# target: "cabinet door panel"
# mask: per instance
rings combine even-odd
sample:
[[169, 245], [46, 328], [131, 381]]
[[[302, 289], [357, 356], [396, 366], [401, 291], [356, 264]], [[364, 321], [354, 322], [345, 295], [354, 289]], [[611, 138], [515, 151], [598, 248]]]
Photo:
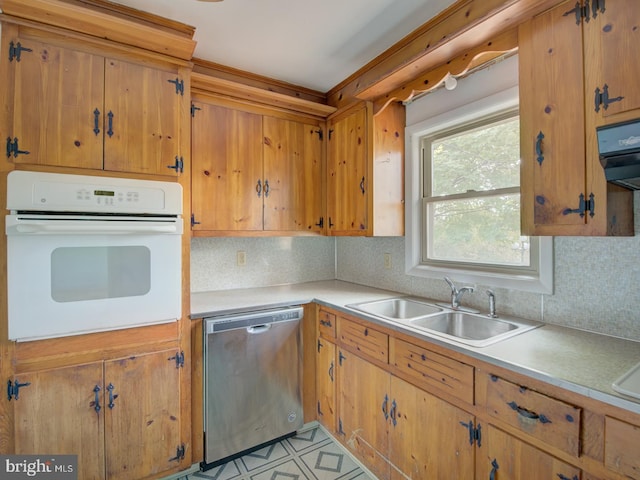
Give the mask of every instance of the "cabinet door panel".
[[392, 409], [389, 444], [390, 450], [389, 457], [391, 461], [404, 475], [399, 474], [392, 469], [392, 478], [403, 479], [408, 477], [414, 479], [474, 479], [475, 457], [475, 447], [470, 442], [469, 429], [463, 425], [474, 421], [473, 416], [395, 377], [391, 377]]
[[520, 26], [519, 37], [520, 103], [521, 127], [521, 155], [522, 229], [525, 234], [549, 234], [562, 232], [558, 227], [574, 228], [573, 232], [580, 232], [589, 216], [570, 212], [579, 208], [580, 194], [589, 195], [586, 190], [585, 123], [583, 103], [583, 58], [581, 49], [582, 31], [575, 23], [575, 16], [562, 14], [573, 6], [568, 2]]
[[[103, 416], [106, 410], [103, 399], [103, 371], [102, 362], [35, 372], [16, 376], [13, 381], [31, 384], [20, 390], [18, 399], [12, 400], [15, 418], [15, 445], [16, 453], [37, 455], [50, 454], [69, 454], [78, 455], [78, 478], [87, 479], [100, 479], [105, 477], [104, 460], [104, 427]], [[96, 393], [93, 389], [97, 386], [101, 388], [98, 394], [101, 409], [96, 412], [95, 405]]]
[[348, 352], [340, 350], [338, 354], [339, 416], [341, 424], [339, 434], [343, 436], [343, 442], [349, 448], [382, 480], [389, 478], [389, 467], [385, 459], [378, 452], [386, 453], [388, 449], [388, 427], [387, 420], [391, 406], [391, 401], [389, 397], [390, 377], [386, 371]]
[[[13, 130], [9, 133], [12, 138], [17, 138], [19, 149], [30, 153], [9, 158], [16, 164], [33, 164], [102, 169], [104, 107], [103, 102], [104, 58], [94, 55], [31, 40], [17, 39], [13, 41], [33, 51], [22, 51], [20, 61], [14, 60], [8, 66], [15, 71], [15, 91], [13, 113]], [[98, 132], [94, 132], [97, 109], [98, 113]]]
[[335, 363], [335, 359], [336, 345], [324, 339], [319, 338], [318, 340], [316, 381], [318, 420], [333, 434], [336, 430], [336, 379], [337, 369]]
[[193, 102], [198, 109], [192, 123], [192, 210], [195, 218], [200, 224], [193, 226], [193, 230], [241, 231], [262, 230], [263, 225], [262, 194], [258, 195], [256, 189], [258, 181], [263, 182], [262, 141], [262, 116], [199, 102]]
[[264, 198], [264, 230], [305, 231], [321, 231], [319, 221], [322, 214], [322, 145], [317, 126], [267, 116], [263, 117], [264, 138], [264, 179], [268, 184], [269, 192]]
[[637, 87], [637, 82], [640, 77], [640, 61], [638, 57], [638, 45], [640, 45], [640, 11], [637, 0], [608, 0], [606, 4], [606, 9], [604, 13], [599, 13], [592, 21], [584, 24], [586, 45], [589, 46], [589, 40], [594, 41], [595, 57], [587, 57], [594, 60], [594, 67], [599, 75], [599, 81], [594, 85], [587, 85], [587, 93], [593, 93], [596, 87], [603, 89], [604, 85], [608, 85], [609, 95], [611, 99], [621, 96], [621, 100], [610, 103], [607, 108], [601, 108], [602, 115], [606, 117], [619, 113], [640, 108], [640, 91]]
[[368, 189], [373, 188], [372, 179], [368, 178], [367, 167], [368, 146], [367, 123], [367, 108], [363, 107], [342, 119], [331, 124], [329, 128], [330, 137], [328, 157], [327, 194], [329, 225], [329, 232], [336, 234], [358, 233], [364, 235], [368, 227], [368, 217], [367, 212], [368, 204], [367, 193]]
[[[489, 425], [487, 435], [482, 436], [487, 445], [483, 446], [481, 450], [485, 449], [486, 457], [481, 463], [486, 472], [478, 472], [477, 478], [491, 478], [495, 480], [533, 480], [562, 478], [576, 480], [581, 479], [581, 471], [577, 468], [567, 464]], [[493, 468], [493, 476], [490, 474]]]
[[[175, 164], [176, 156], [180, 156], [180, 109], [184, 96], [176, 93], [176, 87], [173, 81], [179, 80], [177, 73], [112, 59], [107, 59], [105, 65], [105, 139], [104, 170], [122, 171], [146, 174], [177, 175], [176, 170], [167, 167]], [[109, 112], [113, 113], [112, 124], [112, 135], [109, 134]]]
[[[175, 349], [105, 362], [105, 388], [106, 470], [109, 480], [122, 479], [142, 478], [169, 470], [179, 465], [178, 460], [172, 460], [176, 455], [177, 448], [180, 444], [180, 369], [176, 368], [176, 361], [169, 359], [177, 354]], [[113, 402], [110, 408], [110, 385], [112, 385]]]

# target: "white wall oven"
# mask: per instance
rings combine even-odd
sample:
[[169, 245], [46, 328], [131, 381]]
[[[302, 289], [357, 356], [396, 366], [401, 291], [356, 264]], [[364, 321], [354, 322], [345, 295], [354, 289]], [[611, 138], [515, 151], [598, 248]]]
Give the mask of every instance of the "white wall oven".
[[181, 315], [181, 236], [183, 232], [182, 209], [182, 188], [178, 183], [20, 171], [13, 171], [7, 177], [7, 207], [11, 212], [6, 218], [9, 340], [23, 341], [87, 333], [176, 321]]

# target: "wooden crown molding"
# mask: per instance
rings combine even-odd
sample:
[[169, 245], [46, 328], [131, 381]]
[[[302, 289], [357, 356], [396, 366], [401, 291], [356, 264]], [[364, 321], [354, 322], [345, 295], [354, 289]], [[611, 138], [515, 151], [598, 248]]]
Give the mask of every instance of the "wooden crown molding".
[[460, 0], [387, 50], [327, 93], [327, 102], [340, 108], [357, 98], [363, 100], [376, 100], [407, 85], [426, 72], [445, 64], [454, 58], [483, 45], [528, 19], [558, 4], [561, 0]]
[[252, 103], [275, 107], [306, 114], [321, 118], [325, 118], [337, 110], [336, 108], [328, 105], [304, 99], [291, 96], [286, 94], [275, 92], [225, 79], [216, 77], [206, 74], [192, 72], [191, 79], [191, 88], [193, 92], [201, 91], [205, 93], [209, 92], [219, 94], [238, 99], [246, 100]]
[[101, 0], [0, 0], [0, 8], [5, 14], [73, 31], [159, 53], [184, 60], [191, 60], [196, 43], [192, 38], [195, 30], [191, 27], [147, 13]]

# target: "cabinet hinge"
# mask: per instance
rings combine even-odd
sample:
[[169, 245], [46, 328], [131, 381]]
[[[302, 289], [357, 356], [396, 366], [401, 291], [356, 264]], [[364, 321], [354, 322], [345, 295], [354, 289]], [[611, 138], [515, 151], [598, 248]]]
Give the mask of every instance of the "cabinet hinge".
[[321, 228], [323, 228], [324, 224], [324, 218], [321, 216], [318, 223], [314, 224], [318, 227]]
[[320, 353], [321, 346], [322, 348], [323, 346], [320, 340], [318, 338], [317, 343], [317, 352]]
[[183, 161], [183, 157], [180, 157], [176, 156], [174, 165], [167, 165], [167, 168], [174, 169], [178, 173], [183, 173], [183, 168], [184, 164]]
[[589, 200], [585, 199], [584, 193], [579, 195], [579, 204], [578, 208], [574, 209], [567, 208], [562, 211], [563, 215], [574, 214], [576, 213], [580, 215], [580, 217], [584, 217], [586, 212], [588, 212], [590, 217], [594, 217], [595, 213], [595, 200], [593, 192], [589, 196]]
[[192, 102], [190, 109], [191, 115], [193, 117], [195, 117], [196, 110], [197, 111], [202, 109], [200, 107], [196, 107]]
[[30, 382], [20, 383], [17, 378], [13, 384], [11, 380], [8, 381], [7, 388], [7, 392], [8, 400], [11, 401], [13, 397], [13, 399], [18, 400], [19, 398], [19, 392], [20, 388], [30, 386], [31, 384]]
[[317, 404], [317, 412], [319, 416], [323, 416], [323, 414], [320, 407], [320, 401], [318, 401]]
[[179, 79], [179, 78], [174, 79], [176, 80], [168, 80], [169, 83], [173, 83], [175, 86], [176, 94], [184, 95], [184, 81]]
[[21, 59], [21, 52], [32, 52], [33, 50], [29, 48], [23, 47], [20, 42], [14, 43], [12, 40], [9, 45], [9, 61], [13, 61], [15, 59], [18, 63]]
[[322, 129], [318, 129], [318, 130], [313, 131], [318, 134], [320, 142], [321, 141], [323, 140], [323, 131]]
[[172, 458], [169, 459], [169, 461], [178, 461], [178, 462], [184, 459], [185, 458], [186, 448], [184, 444], [185, 443], [183, 443], [176, 448], [176, 456]]
[[334, 131], [333, 129], [329, 129], [328, 132], [328, 139], [331, 140], [332, 136], [332, 135]]
[[340, 350], [339, 355], [339, 366], [342, 366], [343, 359], [344, 361], [346, 358], [342, 353]]
[[184, 353], [185, 352], [181, 351], [177, 353], [175, 354], [177, 355], [168, 358], [169, 361], [175, 361], [176, 365], [176, 368], [180, 368], [184, 367], [185, 357]]
[[590, 0], [584, 0], [583, 5], [578, 1], [576, 1], [574, 8], [564, 13], [563, 16], [575, 15], [577, 25], [579, 26], [582, 22], [588, 23], [591, 18], [596, 18], [599, 13], [604, 13], [606, 9], [605, 4], [605, 0], [593, 0], [590, 4]]
[[12, 155], [15, 159], [19, 155], [23, 154], [26, 155], [30, 154], [30, 152], [25, 150], [19, 150], [18, 140], [15, 136], [13, 140], [8, 136], [6, 146], [6, 155], [9, 159]]
[[338, 434], [341, 435], [345, 435], [345, 433], [343, 429], [343, 426], [341, 418], [339, 418], [338, 421]]
[[467, 429], [468, 429], [469, 435], [469, 440], [470, 446], [477, 442], [478, 447], [481, 447], [481, 427], [479, 423], [475, 428], [472, 420], [470, 420], [469, 423], [460, 422], [460, 426], [461, 425]]
[[598, 86], [594, 92], [594, 109], [597, 114], [600, 110], [600, 105], [605, 110], [607, 110], [609, 105], [612, 103], [620, 101], [624, 99], [624, 96], [610, 97], [609, 94], [608, 86], [606, 83], [603, 87], [602, 92]]
[[196, 225], [200, 225], [198, 224], [202, 223], [195, 220], [195, 216], [192, 212], [191, 217], [191, 227], [195, 226]]

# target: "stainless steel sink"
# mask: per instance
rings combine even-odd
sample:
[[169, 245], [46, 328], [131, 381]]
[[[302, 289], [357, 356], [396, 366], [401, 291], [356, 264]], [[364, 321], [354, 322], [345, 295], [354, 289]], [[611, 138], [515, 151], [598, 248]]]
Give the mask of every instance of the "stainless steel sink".
[[483, 347], [539, 327], [541, 323], [522, 319], [508, 318], [492, 318], [485, 315], [451, 310], [411, 297], [396, 297], [387, 299], [348, 305], [347, 307], [405, 326], [418, 332], [443, 338], [459, 343], [476, 347]]
[[348, 307], [376, 316], [392, 320], [409, 320], [423, 317], [434, 314], [444, 312], [443, 308], [408, 297], [399, 297], [381, 300], [348, 305]]
[[472, 346], [481, 347], [489, 345], [540, 326], [542, 323], [524, 320], [492, 318], [478, 314], [454, 311], [450, 311], [431, 316], [415, 319], [408, 323], [411, 327], [451, 339]]

